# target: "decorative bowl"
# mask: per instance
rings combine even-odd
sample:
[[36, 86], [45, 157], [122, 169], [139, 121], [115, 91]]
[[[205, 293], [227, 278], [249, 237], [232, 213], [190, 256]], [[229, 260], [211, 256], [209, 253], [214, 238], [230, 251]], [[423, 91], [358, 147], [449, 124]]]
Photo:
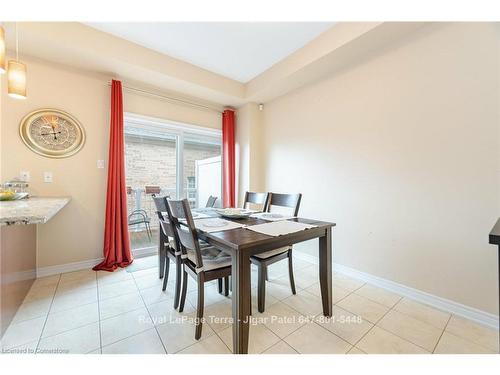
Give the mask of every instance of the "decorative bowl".
[[9, 191], [2, 191], [4, 192], [0, 192], [0, 201], [9, 201], [22, 199], [27, 197], [28, 195], [28, 193], [16, 193]]
[[223, 217], [225, 217], [231, 219], [240, 219], [249, 217], [252, 213], [255, 213], [253, 211], [239, 208], [226, 208], [222, 209], [216, 209], [216, 212]]

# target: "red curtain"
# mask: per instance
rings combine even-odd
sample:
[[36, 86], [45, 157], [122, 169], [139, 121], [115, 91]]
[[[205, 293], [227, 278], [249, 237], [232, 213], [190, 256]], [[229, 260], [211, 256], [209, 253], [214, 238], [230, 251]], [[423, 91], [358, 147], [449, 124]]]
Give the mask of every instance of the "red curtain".
[[122, 86], [120, 81], [113, 80], [111, 90], [111, 104], [110, 137], [108, 161], [108, 173], [106, 204], [105, 223], [104, 244], [103, 251], [105, 260], [94, 267], [94, 270], [114, 271], [117, 267], [125, 267], [132, 263], [133, 259], [130, 249], [127, 212], [125, 177], [124, 152], [124, 135]]
[[224, 110], [222, 117], [222, 143], [223, 165], [223, 207], [235, 207], [235, 115], [233, 110]]

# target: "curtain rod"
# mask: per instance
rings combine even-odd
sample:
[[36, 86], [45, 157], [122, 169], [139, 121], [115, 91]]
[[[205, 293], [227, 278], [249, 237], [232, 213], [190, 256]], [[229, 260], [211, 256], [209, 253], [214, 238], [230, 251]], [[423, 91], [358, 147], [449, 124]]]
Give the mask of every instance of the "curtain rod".
[[[204, 105], [199, 103], [193, 102], [186, 100], [168, 96], [133, 87], [122, 84], [122, 88], [129, 91], [136, 92], [159, 98], [167, 101], [180, 103], [188, 106], [201, 108], [205, 110], [216, 112], [222, 115], [223, 111], [220, 110], [207, 105]], [[108, 82], [108, 86], [111, 86], [111, 82]]]

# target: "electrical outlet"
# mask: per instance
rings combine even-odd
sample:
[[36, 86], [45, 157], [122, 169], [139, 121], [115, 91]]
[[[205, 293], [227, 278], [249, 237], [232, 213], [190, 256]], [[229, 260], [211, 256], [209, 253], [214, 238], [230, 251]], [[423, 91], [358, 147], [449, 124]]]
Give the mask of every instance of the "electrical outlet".
[[105, 164], [104, 160], [97, 160], [97, 168], [100, 169], [104, 169], [105, 165]]
[[45, 184], [46, 183], [52, 183], [53, 181], [53, 176], [52, 172], [44, 172], [43, 176]]
[[19, 176], [21, 180], [25, 182], [29, 182], [30, 180], [30, 172], [28, 171], [20, 171], [20, 175]]

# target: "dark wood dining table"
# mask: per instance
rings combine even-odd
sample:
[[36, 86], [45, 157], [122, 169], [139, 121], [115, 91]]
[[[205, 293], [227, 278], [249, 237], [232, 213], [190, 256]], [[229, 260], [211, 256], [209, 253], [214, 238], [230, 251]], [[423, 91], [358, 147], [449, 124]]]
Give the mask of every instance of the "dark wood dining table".
[[[250, 257], [256, 254], [286, 246], [317, 238], [319, 239], [319, 276], [323, 313], [327, 317], [332, 317], [332, 228], [337, 224], [302, 218], [294, 218], [288, 220], [315, 225], [315, 227], [301, 231], [278, 236], [271, 236], [263, 234], [244, 228], [240, 228], [209, 233], [198, 230], [199, 238], [220, 249], [230, 254], [232, 261], [232, 307], [233, 329], [233, 354], [248, 354], [249, 328], [249, 317], [251, 309], [251, 302]], [[268, 222], [261, 219], [249, 217], [242, 219], [231, 220], [249, 226]], [[211, 217], [217, 217], [220, 215], [213, 209], [198, 210]]]

